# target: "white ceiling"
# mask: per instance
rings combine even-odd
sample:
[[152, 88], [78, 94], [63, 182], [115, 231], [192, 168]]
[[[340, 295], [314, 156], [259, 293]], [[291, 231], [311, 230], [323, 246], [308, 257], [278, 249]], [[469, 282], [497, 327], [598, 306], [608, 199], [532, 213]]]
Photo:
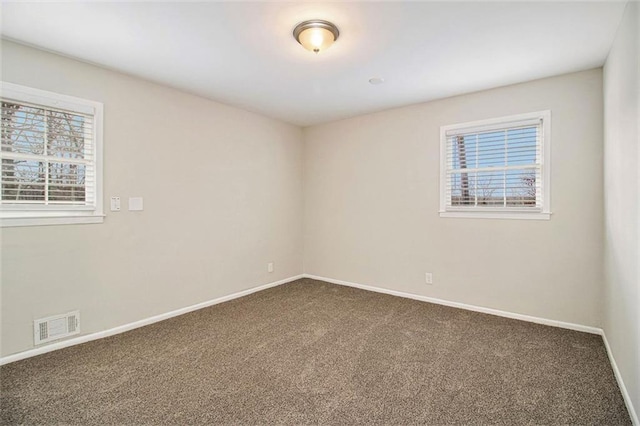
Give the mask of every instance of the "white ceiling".
[[[2, 37], [57, 52], [191, 92], [302, 126], [330, 121], [369, 112], [601, 66], [606, 58], [624, 9], [625, 2], [336, 2], [125, 2], [22, 2], [2, 2]], [[330, 49], [317, 55], [306, 50], [296, 43], [291, 34], [296, 23], [311, 18], [331, 20], [340, 28], [340, 38]], [[372, 77], [383, 77], [384, 84], [372, 85], [367, 81]]]

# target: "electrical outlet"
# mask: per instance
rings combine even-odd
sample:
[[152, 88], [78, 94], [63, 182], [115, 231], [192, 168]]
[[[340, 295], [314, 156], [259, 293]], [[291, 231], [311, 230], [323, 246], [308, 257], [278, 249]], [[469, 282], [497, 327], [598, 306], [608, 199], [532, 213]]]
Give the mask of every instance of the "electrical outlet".
[[274, 271], [274, 264], [273, 262], [269, 262], [267, 266], [267, 269], [269, 273], [273, 273]]
[[433, 284], [433, 277], [432, 273], [426, 273], [425, 276], [426, 284]]

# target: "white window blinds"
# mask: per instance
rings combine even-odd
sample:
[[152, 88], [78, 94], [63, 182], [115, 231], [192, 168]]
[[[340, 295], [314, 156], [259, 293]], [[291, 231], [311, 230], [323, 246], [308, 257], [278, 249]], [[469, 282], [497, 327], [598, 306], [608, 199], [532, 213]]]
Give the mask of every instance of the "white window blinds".
[[1, 139], [0, 150], [2, 177], [2, 204], [24, 204], [93, 206], [95, 202], [95, 165], [94, 158], [93, 119], [92, 115], [42, 107], [3, 99], [1, 105]]
[[1, 126], [0, 149], [0, 216], [3, 226], [22, 226], [34, 224], [84, 223], [97, 223], [102, 221], [100, 144], [101, 130], [102, 104], [95, 102], [2, 82], [2, 94], [0, 98], [0, 122]]
[[466, 125], [449, 126], [443, 129], [443, 166], [445, 170], [441, 184], [443, 211], [472, 211], [543, 212], [545, 208], [544, 114], [528, 114], [527, 116], [511, 117]]

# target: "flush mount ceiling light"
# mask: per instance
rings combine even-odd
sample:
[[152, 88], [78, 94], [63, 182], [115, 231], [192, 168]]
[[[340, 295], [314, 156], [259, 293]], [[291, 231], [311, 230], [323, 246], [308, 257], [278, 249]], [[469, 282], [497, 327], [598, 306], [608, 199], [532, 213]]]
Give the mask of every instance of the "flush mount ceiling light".
[[339, 30], [333, 23], [322, 20], [310, 20], [299, 23], [294, 29], [293, 34], [294, 38], [305, 48], [316, 53], [325, 50], [330, 47], [333, 42], [338, 39], [339, 34]]

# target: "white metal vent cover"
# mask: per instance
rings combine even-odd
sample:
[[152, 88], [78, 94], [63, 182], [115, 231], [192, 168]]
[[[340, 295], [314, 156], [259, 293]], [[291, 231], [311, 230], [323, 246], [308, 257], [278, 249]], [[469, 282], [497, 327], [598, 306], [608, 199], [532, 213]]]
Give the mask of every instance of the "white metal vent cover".
[[80, 333], [80, 315], [79, 311], [74, 311], [68, 313], [35, 320], [34, 323], [34, 339], [35, 345], [37, 345]]

